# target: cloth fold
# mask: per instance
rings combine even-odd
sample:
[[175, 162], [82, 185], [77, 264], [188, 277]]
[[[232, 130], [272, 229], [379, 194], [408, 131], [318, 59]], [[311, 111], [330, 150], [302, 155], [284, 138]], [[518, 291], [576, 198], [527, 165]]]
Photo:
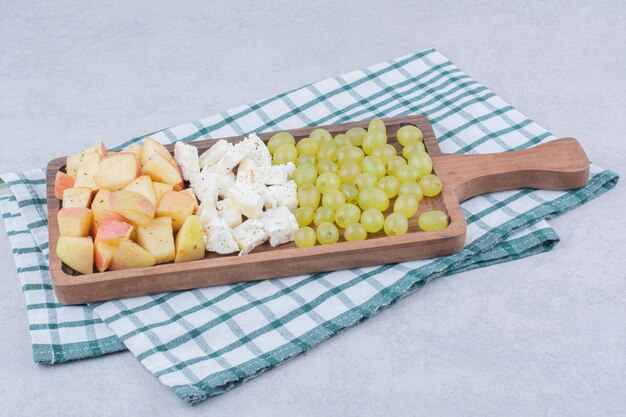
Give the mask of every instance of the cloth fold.
[[[461, 252], [440, 258], [148, 296], [99, 303], [88, 306], [61, 306], [54, 296], [47, 268], [47, 219], [45, 211], [45, 178], [42, 170], [0, 175], [11, 191], [0, 197], [0, 203], [27, 303], [35, 362], [52, 363], [99, 355], [128, 348], [144, 366], [187, 403], [196, 404], [213, 395], [220, 394], [309, 349], [328, 338], [373, 315], [437, 277], [548, 251], [558, 242], [558, 236], [544, 219], [559, 215], [612, 188], [619, 179], [616, 174], [592, 164], [589, 183], [585, 188], [568, 192], [520, 190], [475, 197], [461, 205], [468, 222], [467, 244]], [[210, 117], [154, 133], [152, 137], [161, 142], [190, 141], [332, 123], [411, 114], [423, 114], [428, 116], [444, 153], [484, 153], [513, 151], [556, 138], [462, 71], [436, 50], [431, 49], [331, 78]], [[136, 137], [112, 149], [119, 149], [142, 139]]]

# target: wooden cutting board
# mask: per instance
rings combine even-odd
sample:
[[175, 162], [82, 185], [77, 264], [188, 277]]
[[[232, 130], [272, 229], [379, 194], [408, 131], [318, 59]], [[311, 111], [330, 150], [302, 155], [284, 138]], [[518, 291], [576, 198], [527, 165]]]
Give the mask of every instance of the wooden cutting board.
[[[466, 222], [459, 203], [474, 196], [492, 192], [523, 188], [562, 190], [579, 188], [586, 185], [589, 175], [589, 161], [580, 144], [573, 138], [561, 139], [521, 151], [476, 155], [445, 154], [441, 152], [429, 121], [425, 116], [405, 116], [383, 119], [387, 127], [388, 142], [401, 151], [401, 145], [397, 142], [396, 133], [400, 127], [409, 124], [419, 127], [424, 134], [424, 144], [433, 161], [433, 170], [443, 181], [443, 190], [439, 196], [422, 200], [417, 214], [410, 219], [408, 234], [388, 238], [382, 231], [369, 237], [364, 241], [350, 242], [340, 239], [339, 243], [302, 249], [291, 243], [272, 248], [267, 242], [246, 256], [207, 254], [203, 260], [177, 264], [171, 263], [144, 268], [80, 275], [62, 263], [55, 250], [59, 234], [57, 215], [62, 203], [54, 197], [54, 181], [56, 172], [65, 168], [65, 157], [52, 160], [47, 167], [47, 200], [49, 223], [50, 271], [56, 295], [62, 304], [78, 304], [148, 294], [311, 273], [392, 263], [447, 255], [461, 250], [465, 244]], [[445, 230], [426, 232], [419, 229], [417, 219], [422, 212], [433, 209], [445, 211], [451, 222]], [[335, 136], [353, 127], [367, 127], [368, 121], [322, 126]], [[289, 130], [297, 140], [308, 136], [316, 127]], [[210, 147], [215, 141], [193, 142], [201, 153]], [[268, 140], [275, 132], [258, 134], [264, 141]], [[242, 140], [243, 136], [225, 138], [234, 143]], [[173, 153], [173, 144], [167, 147]]]

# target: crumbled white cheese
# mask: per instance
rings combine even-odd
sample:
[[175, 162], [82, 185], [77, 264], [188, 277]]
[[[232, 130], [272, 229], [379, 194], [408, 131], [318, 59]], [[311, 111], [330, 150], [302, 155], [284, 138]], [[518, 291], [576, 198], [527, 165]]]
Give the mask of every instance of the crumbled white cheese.
[[214, 220], [208, 225], [207, 229], [206, 250], [210, 252], [215, 252], [221, 254], [230, 254], [238, 251], [239, 247], [233, 236], [232, 230], [228, 226], [223, 220], [218, 218]]
[[242, 223], [242, 215], [240, 211], [233, 206], [230, 197], [228, 197], [218, 202], [217, 202], [216, 206], [218, 210], [218, 214], [220, 218], [224, 220], [231, 229], [236, 227]]
[[236, 150], [245, 155], [245, 157], [251, 159], [258, 166], [270, 166], [272, 159], [271, 155], [265, 144], [256, 134], [252, 133], [234, 146]]
[[248, 185], [242, 183], [236, 182], [230, 189], [229, 195], [231, 199], [233, 206], [237, 209], [244, 215], [249, 218], [257, 218], [261, 215], [264, 205], [264, 200], [253, 188]]
[[250, 187], [261, 196], [264, 201], [264, 207], [267, 209], [276, 207], [278, 204], [276, 199], [273, 194], [269, 191], [268, 187], [262, 184], [250, 184]]
[[258, 246], [265, 242], [267, 240], [268, 236], [265, 231], [262, 222], [257, 219], [248, 219], [240, 225], [233, 229], [232, 234], [240, 249], [239, 255], [244, 255], [248, 253]]
[[218, 212], [213, 201], [207, 201], [202, 202], [199, 207], [197, 213], [201, 220], [201, 224], [206, 226], [219, 217]]
[[219, 195], [221, 198], [225, 198], [228, 196], [230, 188], [233, 186], [236, 181], [235, 174], [232, 172], [226, 175], [220, 175], [219, 182]]
[[254, 182], [267, 185], [283, 185], [287, 183], [291, 177], [295, 169], [295, 165], [291, 162], [286, 163], [288, 164], [274, 165], [254, 168], [252, 175]]
[[292, 211], [296, 209], [298, 205], [297, 196], [297, 186], [294, 181], [289, 181], [284, 185], [274, 185], [267, 187], [276, 200], [278, 206], [284, 206], [288, 208]]
[[203, 172], [206, 171], [211, 172], [222, 175], [230, 175], [232, 171], [240, 162], [244, 158], [243, 154], [233, 149], [226, 152], [219, 160], [218, 162], [212, 165], [207, 165], [203, 168]]
[[257, 168], [257, 164], [253, 160], [248, 158], [244, 158], [239, 164], [237, 170], [237, 174], [236, 181], [244, 183], [249, 184], [253, 183], [253, 178], [252, 174], [254, 169]]
[[272, 247], [292, 241], [294, 233], [299, 227], [295, 217], [286, 206], [276, 208], [270, 209], [263, 213], [262, 218], [263, 227], [269, 238]]
[[233, 148], [233, 145], [225, 140], [221, 139], [214, 144], [206, 151], [199, 157], [199, 162], [201, 169], [205, 169], [206, 167], [211, 166], [217, 163], [227, 151]]
[[206, 172], [200, 173], [192, 173], [189, 178], [190, 185], [197, 197], [202, 202], [216, 202], [220, 189], [220, 179], [217, 174]]
[[176, 161], [181, 169], [184, 180], [189, 180], [191, 174], [200, 172], [200, 167], [198, 153], [198, 149], [194, 146], [178, 140], [175, 144], [174, 155]]

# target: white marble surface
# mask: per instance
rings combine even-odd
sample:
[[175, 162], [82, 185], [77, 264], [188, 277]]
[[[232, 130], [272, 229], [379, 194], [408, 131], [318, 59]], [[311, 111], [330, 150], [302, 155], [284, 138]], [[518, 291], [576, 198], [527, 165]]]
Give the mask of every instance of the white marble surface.
[[[557, 135], [578, 137], [594, 163], [624, 173], [625, 162], [626, 82], [626, 7], [622, 1], [428, 1], [212, 2], [170, 1], [97, 2], [73, 1], [40, 2], [3, 0], [0, 7], [0, 171], [42, 166], [50, 159], [99, 140], [113, 144], [125, 138], [192, 120], [339, 73], [434, 46], [459, 66]], [[623, 218], [626, 193], [622, 184], [610, 193], [551, 222], [563, 240], [551, 253], [439, 279], [376, 317], [255, 380], [195, 408], [185, 406], [127, 352], [56, 366], [36, 366], [32, 361], [25, 308], [6, 237], [0, 237], [2, 292], [0, 299], [0, 397], [3, 416], [153, 416], [157, 415], [438, 416], [613, 416], [626, 415], [626, 223]]]

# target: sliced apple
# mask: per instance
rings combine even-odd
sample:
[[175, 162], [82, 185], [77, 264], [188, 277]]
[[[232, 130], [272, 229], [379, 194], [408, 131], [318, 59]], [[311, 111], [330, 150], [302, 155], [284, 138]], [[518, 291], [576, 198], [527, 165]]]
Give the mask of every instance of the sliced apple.
[[148, 199], [153, 205], [157, 206], [157, 198], [154, 190], [153, 183], [149, 175], [142, 175], [130, 183], [124, 188], [125, 190], [134, 191], [142, 195]]
[[188, 193], [175, 191], [169, 191], [164, 194], [159, 203], [156, 210], [156, 217], [172, 217], [173, 232], [177, 232], [182, 226], [187, 217], [193, 214], [194, 209], [196, 202]]
[[137, 228], [137, 243], [153, 255], [157, 264], [173, 261], [175, 257], [175, 249], [171, 217], [159, 217], [154, 219], [145, 226], [141, 226]]
[[91, 206], [93, 213], [93, 220], [91, 230], [92, 237], [96, 236], [99, 227], [105, 219], [111, 219], [124, 222], [128, 222], [128, 219], [112, 210], [109, 201], [111, 192], [105, 189], [101, 189], [96, 193]]
[[[153, 152], [151, 157], [142, 164], [142, 173], [150, 176], [153, 181], [161, 182], [172, 185], [174, 190], [178, 191], [184, 189], [184, 184], [181, 172], [177, 165], [174, 165], [175, 161], [170, 161], [157, 152]], [[144, 147], [143, 157], [145, 158], [146, 150]]]
[[92, 152], [98, 153], [101, 157], [107, 154], [106, 148], [102, 142], [91, 147], [82, 150], [74, 154], [67, 157], [66, 164], [66, 170], [67, 174], [73, 177], [76, 177], [78, 170], [78, 168], [83, 158], [88, 154]]
[[86, 237], [89, 233], [93, 218], [92, 209], [77, 207], [72, 208], [62, 208], [58, 211], [57, 216], [59, 231], [61, 236], [80, 237]]
[[198, 201], [194, 192], [191, 188], [189, 188], [179, 191], [182, 193], [186, 193], [190, 195], [195, 203], [194, 206], [193, 214], [196, 214], [199, 208]]
[[129, 239], [132, 233], [133, 226], [126, 222], [119, 221], [114, 219], [105, 219], [101, 224], [97, 232], [96, 240], [111, 244], [118, 245], [124, 241]]
[[145, 165], [152, 156], [156, 153], [160, 155], [168, 161], [173, 161], [174, 159], [170, 152], [161, 144], [153, 139], [149, 137], [145, 137], [144, 142], [141, 159], [141, 166]]
[[75, 185], [75, 178], [65, 173], [58, 171], [56, 174], [54, 187], [55, 195], [56, 199], [62, 200], [64, 190], [69, 188], [73, 188]]
[[155, 211], [155, 206], [145, 197], [137, 192], [125, 190], [112, 192], [109, 199], [111, 210], [125, 217], [135, 224], [143, 226], [147, 225], [154, 217]]
[[174, 190], [172, 185], [153, 181], [153, 187], [155, 195], [157, 202], [157, 206], [161, 198], [165, 192]]
[[63, 193], [62, 203], [62, 207], [67, 208], [77, 207], [84, 208], [89, 208], [93, 199], [94, 192], [91, 188], [85, 187], [74, 187], [65, 189]]
[[93, 274], [94, 250], [93, 241], [91, 237], [82, 237], [60, 236], [57, 243], [56, 250], [57, 255], [61, 261], [71, 268], [83, 274]]
[[139, 143], [134, 143], [126, 148], [125, 151], [134, 154], [136, 157], [138, 162], [141, 163], [141, 159], [143, 150], [143, 146]]
[[114, 254], [119, 246], [113, 244], [100, 241], [96, 239], [94, 242], [94, 261], [96, 268], [99, 272], [103, 272], [108, 269], [111, 262]]
[[135, 155], [128, 153], [118, 153], [103, 158], [99, 163], [99, 169], [94, 179], [99, 188], [104, 188], [113, 191], [121, 190], [140, 175], [140, 169], [136, 159]]
[[136, 243], [128, 240], [120, 244], [113, 255], [108, 270], [118, 270], [134, 268], [143, 268], [153, 266], [156, 261], [154, 256], [149, 252]]
[[175, 243], [175, 262], [177, 263], [203, 259], [205, 254], [204, 234], [204, 230], [199, 216], [195, 215], [190, 215], [186, 220], [176, 236]]
[[97, 189], [99, 188], [95, 181], [95, 177], [99, 170], [99, 163], [102, 157], [98, 152], [91, 152], [84, 155], [78, 167], [75, 183], [75, 187], [87, 187], [93, 189]]

